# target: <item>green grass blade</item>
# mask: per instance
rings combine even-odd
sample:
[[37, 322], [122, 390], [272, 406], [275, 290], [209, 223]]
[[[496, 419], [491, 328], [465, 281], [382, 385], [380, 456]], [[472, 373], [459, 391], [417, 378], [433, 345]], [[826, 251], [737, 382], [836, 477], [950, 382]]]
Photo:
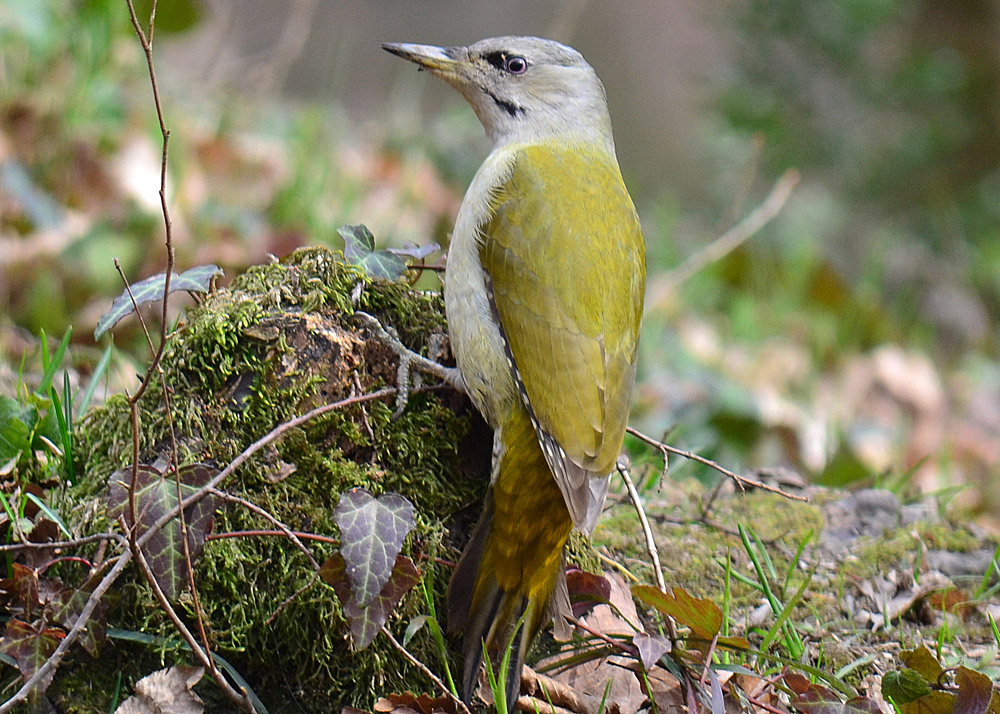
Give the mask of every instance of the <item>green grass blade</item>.
[[425, 602], [427, 606], [429, 615], [427, 624], [432, 634], [439, 655], [443, 664], [447, 683], [452, 695], [458, 697], [458, 692], [450, 668], [445, 640], [436, 615], [436, 607], [432, 595], [427, 586], [426, 581], [421, 581], [421, 585]]
[[61, 517], [52, 510], [33, 493], [27, 492], [25, 495], [26, 499], [34, 503], [45, 515], [48, 518], [54, 522], [67, 538], [72, 537], [67, 527]]
[[77, 409], [77, 413], [83, 413], [88, 409], [97, 386], [109, 366], [113, 349], [110, 344], [105, 350], [97, 364], [92, 374], [89, 382], [83, 394]]
[[[766, 566], [759, 555], [763, 552], [766, 557], [766, 552], [757, 537], [753, 534], [754, 543], [751, 542], [751, 536], [742, 524], [738, 524], [739, 533], [745, 549], [753, 565], [766, 598], [775, 616], [780, 617], [785, 608], [775, 594], [772, 589], [765, 570]], [[785, 630], [786, 634], [786, 644], [791, 652], [796, 658], [800, 656], [803, 650], [801, 639], [793, 627]], [[766, 561], [770, 566], [770, 570], [773, 571], [773, 565], [768, 557]]]
[[55, 387], [50, 387], [49, 394], [52, 404], [51, 408], [55, 413], [64, 457], [67, 465], [67, 475], [71, 484], [75, 484], [75, 476], [71, 464], [72, 454], [67, 452], [66, 448], [68, 443], [71, 447], [71, 437], [62, 404]]
[[44, 330], [41, 333], [42, 360], [44, 373], [39, 387], [37, 391], [38, 395], [46, 395], [51, 387], [55, 374], [61, 362], [69, 343], [72, 332], [72, 327], [68, 327], [55, 353], [49, 358], [48, 348]]
[[[611, 684], [611, 679], [609, 679], [606, 684], [598, 710], [598, 714], [604, 714], [609, 696]], [[653, 714], [657, 714], [655, 704], [651, 700], [652, 710]]]
[[64, 371], [63, 388], [63, 403], [65, 426], [65, 430], [61, 429], [64, 445], [64, 453], [68, 477], [71, 484], [76, 485], [75, 462], [73, 444], [73, 402], [68, 371]]
[[781, 588], [781, 597], [783, 598], [787, 595], [787, 591], [790, 583], [791, 578], [798, 565], [800, 559], [805, 548], [812, 538], [814, 534], [814, 530], [810, 529], [806, 534], [802, 541], [799, 545], [794, 556], [791, 561]]
[[[482, 643], [483, 660], [487, 677], [488, 684], [493, 695], [494, 705], [498, 714], [507, 714], [507, 708], [506, 697], [504, 687], [498, 684], [497, 674], [494, 672], [492, 663], [486, 646], [485, 639]], [[502, 665], [500, 674], [505, 673]]]
[[982, 579], [974, 594], [975, 599], [981, 598], [990, 588], [990, 583], [995, 574], [1000, 579], [1000, 545], [997, 545], [990, 563], [984, 572]]
[[802, 656], [804, 649], [800, 637], [789, 619], [795, 606], [803, 596], [808, 586], [811, 582], [816, 572], [817, 564], [810, 571], [807, 577], [792, 597], [777, 616], [774, 623], [766, 635], [760, 647], [766, 651], [779, 631], [784, 631], [786, 635], [786, 643], [793, 658], [798, 659]]

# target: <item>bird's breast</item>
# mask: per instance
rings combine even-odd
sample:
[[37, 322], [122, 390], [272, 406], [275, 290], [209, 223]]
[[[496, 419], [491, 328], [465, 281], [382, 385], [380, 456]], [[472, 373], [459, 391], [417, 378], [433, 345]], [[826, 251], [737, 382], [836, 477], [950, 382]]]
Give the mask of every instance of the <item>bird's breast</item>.
[[517, 390], [505, 352], [504, 341], [490, 305], [486, 284], [486, 278], [480, 258], [480, 229], [489, 217], [491, 197], [510, 174], [514, 152], [498, 148], [484, 161], [466, 193], [457, 217], [449, 248], [445, 281], [445, 303], [451, 347], [473, 403], [495, 429], [500, 420], [518, 400]]

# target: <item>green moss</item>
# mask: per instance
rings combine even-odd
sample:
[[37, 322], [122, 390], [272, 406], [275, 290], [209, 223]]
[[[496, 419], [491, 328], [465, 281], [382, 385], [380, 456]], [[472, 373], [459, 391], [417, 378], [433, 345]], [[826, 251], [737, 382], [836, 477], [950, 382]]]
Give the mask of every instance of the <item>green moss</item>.
[[[163, 380], [154, 380], [139, 404], [141, 463], [152, 463], [166, 455], [176, 442], [183, 463], [201, 462], [223, 467], [263, 434], [307, 409], [394, 383], [395, 359], [387, 347], [359, 336], [351, 319], [355, 304], [392, 327], [414, 348], [425, 347], [429, 335], [445, 331], [441, 295], [412, 292], [405, 284], [367, 279], [326, 249], [299, 250], [284, 261], [254, 267], [189, 311], [184, 324], [171, 339], [162, 363]], [[417, 527], [404, 549], [433, 580], [439, 613], [444, 613], [443, 589], [449, 574], [434, 558], [455, 559], [446, 519], [479, 500], [484, 483], [466, 467], [468, 456], [460, 453], [474, 413], [461, 396], [444, 391], [413, 395], [402, 418], [392, 421], [394, 403], [372, 402], [335, 411], [293, 430], [251, 457], [224, 486], [227, 492], [257, 504], [294, 530], [336, 537], [333, 513], [340, 492], [355, 486], [401, 493], [415, 504]], [[308, 559], [283, 537], [239, 537], [209, 541], [196, 568], [199, 602], [213, 647], [238, 668], [273, 712], [329, 709], [335, 704], [370, 706], [377, 692], [427, 689], [427, 682], [380, 636], [366, 652], [350, 652], [345, 624], [333, 589], [316, 579]], [[109, 475], [132, 461], [132, 441], [128, 403], [117, 396], [87, 415], [77, 429], [84, 479], [65, 499], [74, 529], [82, 533], [108, 527], [100, 502]], [[149, 635], [175, 638], [174, 628], [135, 573], [118, 583], [109, 624]], [[215, 533], [273, 529], [273, 525], [241, 505], [226, 503], [216, 513]], [[427, 609], [416, 589], [406, 597], [389, 625], [398, 633], [409, 619]], [[440, 661], [429, 638], [418, 634], [409, 647], [424, 662]], [[187, 593], [177, 608], [189, 623], [195, 621], [194, 603]], [[168, 664], [186, 658], [177, 648], [159, 653]], [[162, 384], [170, 385], [171, 420], [164, 405]], [[332, 548], [312, 546], [314, 555], [321, 563]]]

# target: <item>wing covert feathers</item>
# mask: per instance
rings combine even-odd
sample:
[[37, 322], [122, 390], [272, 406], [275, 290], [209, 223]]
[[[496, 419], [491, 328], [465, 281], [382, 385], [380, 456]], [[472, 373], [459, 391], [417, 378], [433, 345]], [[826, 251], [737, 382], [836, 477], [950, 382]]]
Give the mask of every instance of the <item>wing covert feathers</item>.
[[630, 406], [644, 285], [644, 248], [638, 220], [613, 156], [602, 150], [589, 151], [533, 146], [519, 149], [508, 178], [496, 190], [491, 217], [482, 230], [481, 258], [492, 308], [505, 343], [508, 361], [544, 454], [577, 528], [589, 534], [596, 523], [607, 491], [607, 480], [620, 452]]

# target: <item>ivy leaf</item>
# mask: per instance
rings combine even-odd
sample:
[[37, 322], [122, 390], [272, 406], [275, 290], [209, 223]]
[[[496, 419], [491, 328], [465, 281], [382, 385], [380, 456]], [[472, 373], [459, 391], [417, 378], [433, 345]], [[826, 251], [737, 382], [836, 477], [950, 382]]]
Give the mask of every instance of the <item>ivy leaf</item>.
[[403, 496], [393, 493], [384, 494], [377, 499], [365, 489], [358, 488], [343, 493], [333, 516], [341, 532], [341, 552], [345, 562], [352, 592], [359, 606], [366, 607], [377, 597], [390, 577], [406, 536], [414, 526], [414, 506]]
[[[131, 297], [127, 289], [113, 301], [111, 308], [99, 318], [94, 334], [95, 340], [100, 338], [120, 321], [132, 313], [136, 307], [161, 300], [164, 293], [165, 273], [161, 273], [130, 285]], [[213, 278], [224, 273], [219, 267], [213, 264], [208, 264], [189, 269], [179, 275], [175, 273], [171, 273], [170, 294], [178, 291], [197, 292], [208, 292]]]
[[[186, 562], [182, 539], [181, 525], [176, 516], [178, 501], [178, 485], [174, 477], [166, 477], [156, 468], [140, 464], [135, 485], [135, 518], [140, 538], [156, 522], [168, 512], [176, 515], [149, 539], [145, 547], [145, 554], [155, 579], [169, 600], [175, 600], [187, 585]], [[184, 516], [188, 539], [188, 549], [193, 562], [201, 553], [206, 537], [211, 530], [216, 506], [214, 497], [209, 495], [184, 509]], [[109, 478], [108, 510], [112, 518], [124, 517], [127, 528], [134, 525], [128, 496], [132, 474], [129, 468], [116, 471]], [[181, 500], [196, 492], [216, 474], [218, 470], [204, 464], [192, 464], [178, 469]]]
[[411, 589], [419, 580], [419, 571], [408, 557], [401, 555], [396, 556], [395, 563], [384, 586], [368, 606], [361, 606], [352, 591], [345, 559], [339, 554], [335, 554], [321, 566], [320, 576], [333, 587], [341, 603], [343, 612], [349, 624], [353, 650], [364, 650], [373, 640], [405, 593]]
[[[89, 590], [81, 588], [74, 590], [67, 589], [60, 592], [55, 602], [52, 620], [68, 631], [75, 625], [83, 609], [92, 594]], [[79, 644], [93, 657], [98, 657], [100, 647], [106, 639], [107, 621], [106, 613], [107, 605], [106, 600], [100, 599], [90, 618], [86, 623], [78, 640]]]
[[42, 603], [37, 573], [31, 568], [23, 564], [15, 562], [11, 564], [11, 577], [0, 580], [0, 598], [9, 608], [21, 611], [27, 619], [31, 619], [34, 612], [40, 608]]
[[402, 248], [389, 248], [385, 250], [393, 255], [410, 257], [416, 260], [421, 260], [434, 253], [440, 250], [440, 245], [436, 243], [432, 243], [425, 245], [419, 245], [407, 242]]
[[[13, 658], [17, 663], [18, 668], [24, 681], [28, 681], [57, 648], [60, 640], [65, 636], [65, 632], [57, 628], [37, 628], [30, 624], [16, 619], [12, 619], [7, 622], [3, 637], [0, 641], [0, 652]], [[55, 668], [39, 683], [36, 693], [41, 693], [46, 690], [55, 674]]]
[[386, 250], [374, 250], [374, 236], [365, 225], [345, 225], [338, 228], [338, 233], [344, 241], [345, 245], [344, 254], [347, 262], [360, 268], [368, 275], [372, 277], [394, 280], [400, 278], [406, 270], [405, 262], [398, 256]]

